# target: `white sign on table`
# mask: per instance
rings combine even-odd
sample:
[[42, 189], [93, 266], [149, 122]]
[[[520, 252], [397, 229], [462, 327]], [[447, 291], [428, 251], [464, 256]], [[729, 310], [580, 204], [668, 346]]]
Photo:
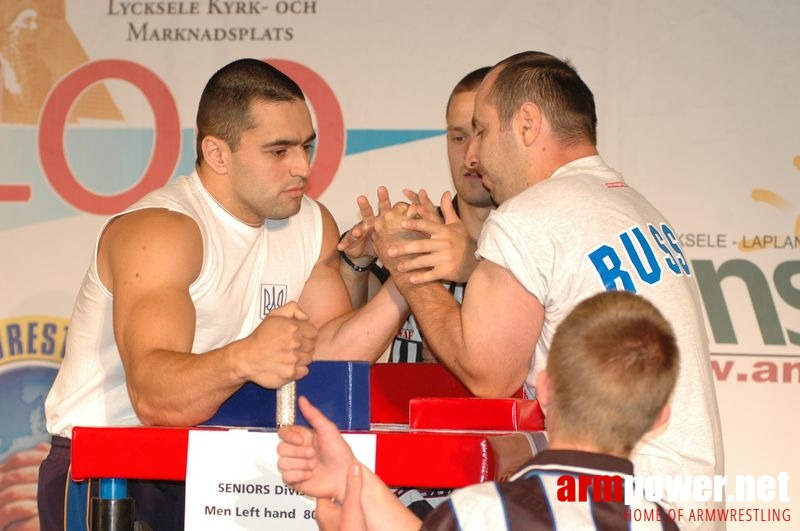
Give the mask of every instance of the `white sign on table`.
[[[277, 447], [279, 440], [275, 432], [237, 430], [193, 430], [189, 432], [186, 481], [185, 528], [189, 530], [212, 529], [219, 531], [277, 529], [291, 531], [317, 530], [314, 499], [303, 495], [283, 483], [277, 467]], [[372, 471], [375, 467], [375, 434], [343, 434], [356, 457]]]

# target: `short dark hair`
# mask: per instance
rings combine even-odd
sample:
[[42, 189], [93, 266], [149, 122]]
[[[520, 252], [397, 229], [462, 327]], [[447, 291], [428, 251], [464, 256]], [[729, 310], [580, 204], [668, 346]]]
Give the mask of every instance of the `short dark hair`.
[[202, 148], [202, 139], [209, 135], [218, 137], [225, 141], [234, 152], [237, 148], [242, 132], [254, 127], [250, 112], [253, 101], [270, 102], [289, 102], [305, 99], [302, 90], [293, 80], [273, 66], [261, 60], [249, 58], [245, 58], [231, 62], [216, 72], [208, 81], [201, 96], [198, 108], [196, 121], [197, 129], [196, 152], [198, 166], [203, 159]]
[[492, 67], [490, 66], [485, 66], [472, 71], [461, 78], [452, 90], [447, 102], [446, 113], [449, 112], [450, 106], [454, 97], [458, 94], [466, 92], [476, 91], [478, 87]]
[[566, 144], [587, 140], [594, 146], [597, 142], [597, 120], [593, 94], [570, 63], [543, 52], [526, 51], [511, 56], [496, 64], [498, 74], [490, 90], [490, 100], [497, 109], [501, 128], [507, 128], [513, 116], [525, 102], [532, 102], [538, 105], [551, 125], [555, 134]]

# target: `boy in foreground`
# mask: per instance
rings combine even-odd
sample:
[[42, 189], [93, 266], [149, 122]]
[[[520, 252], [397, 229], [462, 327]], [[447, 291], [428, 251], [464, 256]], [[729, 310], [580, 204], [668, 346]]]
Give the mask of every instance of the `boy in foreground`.
[[[669, 400], [678, 374], [679, 356], [673, 330], [658, 310], [643, 297], [620, 291], [603, 292], [579, 303], [559, 327], [555, 335], [545, 371], [539, 373], [537, 383], [540, 403], [548, 421], [549, 447], [532, 458], [506, 483], [481, 483], [455, 491], [447, 502], [443, 503], [421, 523], [372, 472], [358, 462], [334, 425], [302, 396], [298, 405], [314, 430], [299, 426], [284, 427], [279, 431], [278, 466], [286, 483], [317, 499], [317, 517], [321, 530], [431, 529], [435, 530], [504, 529], [584, 529], [623, 530], [656, 525], [664, 529], [678, 529], [663, 509], [653, 502], [643, 501], [633, 508], [622, 501], [564, 502], [557, 498], [559, 476], [631, 476], [634, 472], [629, 457], [636, 443], [649, 431], [663, 428], [669, 420]], [[639, 523], [630, 519], [632, 508], [658, 512], [659, 520]]]

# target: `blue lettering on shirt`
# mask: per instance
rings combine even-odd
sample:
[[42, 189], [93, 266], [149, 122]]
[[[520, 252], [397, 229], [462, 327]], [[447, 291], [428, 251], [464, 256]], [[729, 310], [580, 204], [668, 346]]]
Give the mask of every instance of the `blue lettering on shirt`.
[[[662, 264], [676, 276], [691, 276], [688, 261], [678, 242], [675, 232], [666, 224], [661, 224], [659, 228], [649, 223], [646, 232], [639, 226], [634, 226], [618, 234], [618, 242], [605, 243], [586, 254], [599, 276], [606, 290], [624, 289], [633, 293], [637, 292], [636, 283], [654, 285], [660, 281], [662, 276]], [[653, 240], [647, 238], [648, 232]], [[632, 264], [632, 268], [625, 264]]]
[[619, 235], [625, 249], [635, 268], [640, 279], [651, 285], [656, 284], [661, 278], [661, 267], [657, 262], [653, 251], [649, 243], [639, 227], [635, 227], [630, 231], [636, 238], [647, 262], [649, 269], [645, 267], [640, 256], [637, 251], [628, 233], [623, 233]]
[[[616, 251], [609, 245], [602, 245], [587, 255], [594, 265], [606, 289], [611, 290], [622, 288], [629, 291], [636, 292], [630, 273], [622, 269], [622, 263]], [[617, 283], [618, 281], [622, 283], [621, 287]]]

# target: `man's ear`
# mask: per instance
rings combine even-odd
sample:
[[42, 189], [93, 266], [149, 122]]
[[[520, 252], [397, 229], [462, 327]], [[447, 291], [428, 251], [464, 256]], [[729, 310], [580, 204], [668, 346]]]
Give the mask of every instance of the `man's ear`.
[[215, 136], [208, 135], [203, 138], [201, 142], [201, 146], [204, 160], [209, 167], [213, 171], [218, 174], [225, 174], [229, 171], [227, 167], [230, 151], [227, 142]]
[[536, 378], [536, 397], [543, 412], [546, 417], [552, 403], [552, 393], [549, 375], [545, 369], [544, 371], [539, 372]]
[[542, 122], [542, 114], [539, 106], [532, 102], [524, 102], [520, 108], [517, 117], [519, 121], [518, 125], [523, 143], [527, 146], [531, 146], [538, 137], [541, 130]]

